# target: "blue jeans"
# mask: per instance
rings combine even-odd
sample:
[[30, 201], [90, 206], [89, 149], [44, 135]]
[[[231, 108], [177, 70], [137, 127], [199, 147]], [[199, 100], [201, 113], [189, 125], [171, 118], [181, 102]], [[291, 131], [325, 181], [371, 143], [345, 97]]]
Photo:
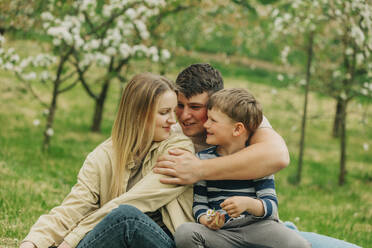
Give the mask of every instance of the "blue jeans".
[[306, 232], [298, 231], [297, 227], [291, 222], [286, 222], [284, 223], [287, 227], [292, 229], [296, 231], [304, 238], [312, 244], [312, 248], [362, 248], [354, 244], [346, 242], [347, 241], [340, 240], [327, 236], [311, 232]]
[[110, 213], [89, 232], [80, 242], [76, 248], [90, 247], [101, 248], [99, 247], [122, 248], [136, 247], [141, 248], [175, 248], [174, 241], [149, 217], [136, 208], [129, 205], [121, 205]]

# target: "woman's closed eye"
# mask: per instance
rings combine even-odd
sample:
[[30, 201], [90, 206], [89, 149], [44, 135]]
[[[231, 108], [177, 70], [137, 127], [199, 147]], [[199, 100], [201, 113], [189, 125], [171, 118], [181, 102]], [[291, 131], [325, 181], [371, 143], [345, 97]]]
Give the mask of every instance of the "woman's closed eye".
[[159, 114], [164, 115], [165, 115], [171, 112], [171, 109], [163, 109], [165, 110], [161, 110], [160, 109]]

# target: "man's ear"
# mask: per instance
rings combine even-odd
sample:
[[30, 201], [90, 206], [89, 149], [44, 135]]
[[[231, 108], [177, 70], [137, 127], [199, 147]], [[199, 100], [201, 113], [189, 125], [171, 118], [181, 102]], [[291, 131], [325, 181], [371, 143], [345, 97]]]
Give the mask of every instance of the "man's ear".
[[238, 122], [234, 124], [233, 136], [239, 136], [245, 132], [247, 131], [243, 123], [242, 122]]

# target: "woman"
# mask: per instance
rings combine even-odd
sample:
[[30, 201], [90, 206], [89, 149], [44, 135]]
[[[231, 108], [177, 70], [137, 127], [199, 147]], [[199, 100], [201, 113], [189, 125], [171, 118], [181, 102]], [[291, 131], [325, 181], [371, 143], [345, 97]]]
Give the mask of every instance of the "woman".
[[56, 207], [48, 214], [41, 216], [22, 243], [20, 248], [35, 247], [41, 248], [52, 247], [130, 247], [175, 247], [171, 234], [181, 224], [188, 221], [192, 221], [192, 216], [190, 211], [192, 203], [192, 188], [185, 186], [176, 186], [166, 185], [159, 182], [161, 176], [151, 173], [158, 156], [165, 154], [169, 148], [180, 148], [193, 152], [192, 142], [185, 136], [178, 134], [171, 134], [171, 125], [175, 124], [174, 110], [177, 104], [177, 98], [172, 83], [166, 78], [148, 73], [136, 75], [128, 84], [124, 91], [113, 128], [111, 138], [105, 141], [89, 154], [82, 168], [79, 173], [77, 182], [60, 206]]

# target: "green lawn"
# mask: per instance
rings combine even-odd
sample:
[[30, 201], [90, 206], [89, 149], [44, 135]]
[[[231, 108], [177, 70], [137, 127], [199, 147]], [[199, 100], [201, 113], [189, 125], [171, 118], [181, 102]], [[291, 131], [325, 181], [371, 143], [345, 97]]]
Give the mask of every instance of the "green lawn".
[[[263, 104], [265, 114], [273, 126], [285, 139], [291, 154], [291, 165], [276, 175], [280, 214], [281, 219], [293, 221], [301, 230], [320, 233], [351, 242], [367, 248], [372, 242], [372, 195], [371, 191], [372, 181], [372, 130], [365, 123], [372, 123], [371, 110], [364, 106], [354, 102], [349, 105], [348, 128], [348, 159], [347, 166], [348, 172], [346, 185], [340, 187], [337, 183], [339, 168], [339, 141], [330, 136], [335, 104], [331, 99], [312, 94], [310, 100], [308, 130], [306, 138], [303, 178], [301, 185], [295, 186], [289, 183], [289, 179], [296, 171], [301, 118], [302, 100], [302, 92], [294, 88], [276, 87], [270, 82], [266, 84], [251, 82], [244, 76], [233, 78], [225, 78], [226, 87], [247, 87]], [[0, 71], [0, 234], [0, 247], [15, 247], [26, 234], [38, 217], [60, 203], [76, 180], [76, 176], [86, 156], [92, 149], [109, 136], [116, 109], [119, 93], [117, 85], [112, 85], [105, 111], [102, 134], [94, 134], [89, 131], [93, 108], [93, 102], [79, 86], [60, 96], [55, 124], [55, 134], [52, 139], [51, 149], [46, 153], [41, 152], [42, 132], [45, 120], [42, 114], [43, 109], [23, 88], [9, 72]], [[34, 119], [39, 119], [42, 123], [38, 126], [33, 125]], [[363, 143], [369, 144], [369, 150], [363, 150]], [[176, 71], [168, 76], [174, 80]]]

